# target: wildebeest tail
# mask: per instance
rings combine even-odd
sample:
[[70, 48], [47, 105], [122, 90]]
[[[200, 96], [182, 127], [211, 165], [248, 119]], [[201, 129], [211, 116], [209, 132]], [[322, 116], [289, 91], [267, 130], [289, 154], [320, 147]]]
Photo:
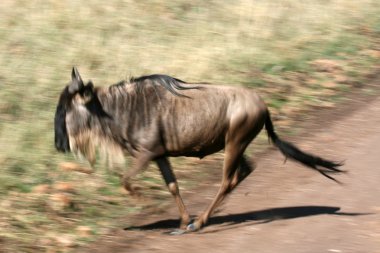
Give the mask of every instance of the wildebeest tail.
[[268, 135], [275, 146], [279, 148], [286, 158], [290, 158], [299, 162], [308, 167], [317, 171], [326, 177], [337, 182], [337, 180], [327, 173], [335, 173], [344, 172], [337, 167], [344, 165], [340, 163], [327, 160], [302, 151], [294, 145], [288, 142], [281, 140], [275, 132], [271, 118], [268, 110], [267, 117], [265, 123], [265, 127], [267, 131]]

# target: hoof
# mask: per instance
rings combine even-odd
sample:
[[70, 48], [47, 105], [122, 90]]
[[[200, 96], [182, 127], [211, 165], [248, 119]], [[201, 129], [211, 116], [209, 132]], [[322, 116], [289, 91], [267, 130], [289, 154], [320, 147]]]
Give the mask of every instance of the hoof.
[[181, 235], [186, 233], [188, 231], [181, 229], [177, 229], [175, 230], [174, 230], [170, 232], [167, 233], [170, 235]]
[[192, 223], [187, 226], [187, 231], [192, 232], [198, 231], [200, 228], [194, 223]]

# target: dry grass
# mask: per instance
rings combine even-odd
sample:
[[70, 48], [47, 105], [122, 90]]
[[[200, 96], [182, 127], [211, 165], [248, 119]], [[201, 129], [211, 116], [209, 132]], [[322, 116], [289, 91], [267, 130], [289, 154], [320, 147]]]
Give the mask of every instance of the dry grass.
[[[346, 91], [354, 84], [362, 81], [364, 76], [379, 59], [380, 3], [375, 0], [352, 1], [339, 0], [292, 1], [288, 0], [260, 1], [184, 1], [180, 0], [168, 1], [157, 0], [151, 1], [115, 0], [103, 1], [93, 0], [86, 3], [74, 0], [63, 1], [57, 0], [43, 1], [3, 0], [0, 4], [0, 174], [0, 237], [9, 251], [36, 251], [35, 242], [39, 240], [39, 250], [61, 247], [65, 249], [65, 243], [58, 239], [67, 234], [76, 233], [77, 226], [89, 226], [92, 232], [84, 238], [74, 239], [75, 243], [85, 242], [104, 232], [102, 228], [117, 226], [115, 218], [137, 211], [142, 205], [129, 200], [119, 189], [118, 179], [101, 168], [90, 176], [59, 170], [58, 164], [73, 158], [55, 153], [53, 145], [53, 116], [58, 95], [69, 78], [70, 70], [73, 65], [78, 66], [84, 79], [91, 78], [96, 85], [108, 85], [129, 76], [154, 73], [165, 73], [190, 81], [204, 81], [257, 87], [264, 95], [274, 111], [280, 115], [297, 111], [304, 104], [329, 104], [339, 91]], [[150, 172], [141, 178], [147, 187], [159, 189], [151, 196], [159, 200], [169, 198], [156, 174]], [[311, 62], [326, 58], [332, 60], [340, 66], [337, 71], [330, 72], [316, 71]], [[63, 193], [54, 188], [55, 183], [63, 181], [72, 184], [76, 192]], [[46, 192], [35, 192], [35, 186], [48, 185]], [[66, 197], [70, 199], [67, 206], [60, 206], [64, 201]], [[194, 186], [185, 182], [185, 188]], [[58, 198], [58, 207], [53, 204]]]

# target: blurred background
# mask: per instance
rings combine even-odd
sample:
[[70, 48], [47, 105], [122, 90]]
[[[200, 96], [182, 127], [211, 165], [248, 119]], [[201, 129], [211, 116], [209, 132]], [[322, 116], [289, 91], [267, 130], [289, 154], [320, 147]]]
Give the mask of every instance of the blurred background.
[[[74, 166], [68, 163], [75, 161], [71, 155], [58, 154], [54, 147], [54, 114], [59, 95], [69, 79], [72, 66], [77, 66], [84, 80], [91, 79], [96, 86], [106, 86], [130, 77], [157, 73], [168, 74], [189, 82], [205, 81], [205, 82], [248, 86], [257, 89], [267, 102], [281, 130], [290, 133], [290, 116], [307, 112], [308, 108], [334, 107], [353, 89], [361, 89], [369, 95], [377, 91], [365, 86], [375, 71], [380, 59], [380, 2], [376, 0], [307, 0], [303, 1], [285, 0], [237, 0], [233, 1], [137, 0], [80, 1], [76, 0], [1, 0], [0, 5], [0, 243], [11, 252], [55, 251], [89, 243], [118, 225], [118, 219], [153, 206], [157, 208], [172, 200], [154, 168], [140, 176], [140, 184], [148, 201], [134, 201], [122, 190], [118, 179], [100, 164], [94, 174], [85, 163]], [[183, 191], [197, 187], [196, 180], [205, 177], [206, 170], [196, 175], [191, 175], [190, 165], [199, 162], [191, 159], [175, 159], [176, 171], [182, 177], [181, 186]], [[259, 138], [258, 142], [266, 143], [266, 136]]]

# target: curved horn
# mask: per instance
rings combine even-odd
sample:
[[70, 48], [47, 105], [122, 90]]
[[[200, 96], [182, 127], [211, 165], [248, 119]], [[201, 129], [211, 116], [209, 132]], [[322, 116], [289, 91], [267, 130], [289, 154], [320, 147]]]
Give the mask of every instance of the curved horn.
[[84, 87], [84, 85], [81, 77], [77, 68], [74, 66], [72, 70], [71, 76], [72, 78], [72, 82], [69, 86], [69, 92], [72, 94], [78, 91]]

